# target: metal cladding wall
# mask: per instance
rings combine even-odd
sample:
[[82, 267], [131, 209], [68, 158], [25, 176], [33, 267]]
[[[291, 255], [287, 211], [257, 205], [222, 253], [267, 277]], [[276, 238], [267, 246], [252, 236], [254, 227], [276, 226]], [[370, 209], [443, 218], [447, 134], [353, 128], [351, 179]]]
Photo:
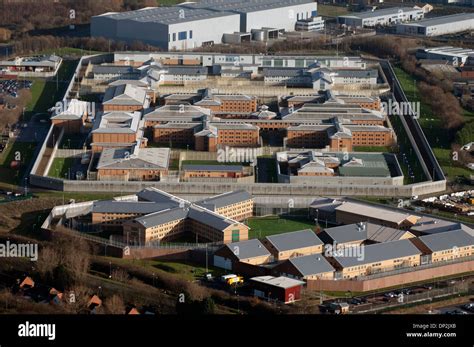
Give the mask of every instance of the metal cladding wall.
[[[169, 25], [169, 31], [171, 35], [174, 33], [176, 34], [176, 41], [171, 41], [166, 48], [169, 49], [178, 49], [176, 50], [190, 49], [202, 46], [202, 43], [212, 41], [216, 44], [218, 44], [222, 42], [224, 32], [229, 33], [238, 32], [240, 29], [240, 16], [237, 14], [229, 14], [229, 15], [179, 23]], [[187, 40], [178, 40], [178, 32], [187, 32]], [[191, 39], [189, 38], [191, 29], [193, 34]]]
[[91, 18], [91, 37], [103, 37], [111, 39], [116, 39], [117, 35], [117, 20], [113, 19], [106, 16], [96, 16]]
[[253, 12], [249, 12], [244, 15], [246, 19], [241, 22], [246, 25], [240, 29], [244, 32], [249, 32], [253, 29], [258, 29], [265, 27], [280, 29], [284, 29], [287, 31], [294, 31], [297, 19], [302, 19], [311, 18], [317, 10], [317, 2], [297, 5], [292, 5], [287, 7], [271, 9]]
[[125, 19], [121, 20], [117, 20], [117, 32], [116, 39], [125, 41], [130, 43], [139, 40], [149, 44], [157, 46], [161, 48], [167, 49], [168, 45], [168, 26], [160, 23], [152, 22], [143, 22]]

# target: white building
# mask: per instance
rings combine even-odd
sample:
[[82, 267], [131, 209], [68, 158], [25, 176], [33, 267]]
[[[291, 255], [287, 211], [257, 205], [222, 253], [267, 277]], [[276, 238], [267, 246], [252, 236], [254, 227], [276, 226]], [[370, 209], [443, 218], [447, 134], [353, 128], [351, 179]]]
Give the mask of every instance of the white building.
[[130, 12], [116, 13], [107, 13], [91, 18], [91, 36], [100, 37], [131, 42], [138, 40], [170, 50], [185, 50], [197, 47], [221, 43], [225, 33], [233, 33], [237, 32], [248, 33], [253, 29], [272, 28], [279, 30], [294, 31], [297, 20], [308, 19], [317, 15], [317, 3], [309, 0], [203, 0], [199, 2], [189, 2], [170, 7], [152, 7]]
[[396, 7], [350, 14], [338, 17], [338, 23], [341, 24], [352, 27], [369, 27], [386, 26], [423, 19], [424, 17], [424, 13], [423, 9], [416, 7]]
[[465, 31], [474, 30], [474, 13], [462, 13], [452, 15], [437, 17], [422, 20], [416, 23], [399, 24], [396, 29], [398, 34], [429, 36], [437, 36], [456, 33]]
[[324, 30], [325, 24], [325, 22], [320, 15], [317, 17], [313, 17], [309, 19], [306, 19], [297, 21], [296, 26], [296, 30], [299, 31], [310, 31], [308, 32], [320, 31]]
[[439, 47], [422, 49], [417, 51], [416, 56], [418, 59], [441, 60], [449, 62], [455, 66], [459, 66], [466, 63], [469, 57], [474, 57], [474, 50], [470, 49], [461, 48], [448, 46]]

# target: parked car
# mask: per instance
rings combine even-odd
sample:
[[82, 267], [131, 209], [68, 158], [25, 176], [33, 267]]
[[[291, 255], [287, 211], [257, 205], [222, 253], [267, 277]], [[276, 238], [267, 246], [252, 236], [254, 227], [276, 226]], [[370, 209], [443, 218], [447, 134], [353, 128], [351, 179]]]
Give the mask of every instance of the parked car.
[[472, 312], [474, 313], [474, 303], [469, 303], [464, 305], [463, 304], [462, 309], [467, 311]]

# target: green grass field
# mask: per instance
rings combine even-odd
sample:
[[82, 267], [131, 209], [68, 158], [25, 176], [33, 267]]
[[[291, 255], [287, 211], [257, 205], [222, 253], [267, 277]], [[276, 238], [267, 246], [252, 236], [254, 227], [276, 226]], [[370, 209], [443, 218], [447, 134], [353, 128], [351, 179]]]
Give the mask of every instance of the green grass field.
[[[20, 181], [25, 172], [27, 166], [32, 159], [36, 147], [36, 143], [26, 142], [15, 142], [9, 144], [8, 148], [0, 155], [0, 182], [6, 184], [16, 184], [14, 185], [23, 184]], [[17, 159], [16, 156], [19, 152], [20, 157], [21, 165], [18, 169], [11, 169], [10, 164], [12, 161]]]
[[347, 14], [350, 12], [348, 8], [347, 7], [339, 6], [328, 5], [322, 4], [318, 4], [318, 15], [321, 16], [331, 17], [335, 17]]
[[[464, 167], [458, 166], [456, 162], [452, 160], [451, 144], [454, 139], [454, 134], [448, 132], [442, 128], [440, 119], [434, 115], [429, 105], [421, 101], [419, 89], [414, 82], [414, 78], [400, 68], [395, 67], [395, 72], [409, 100], [421, 103], [420, 107], [421, 113], [419, 122], [425, 134], [442, 169], [449, 180], [453, 180], [458, 176], [470, 177], [471, 171]], [[472, 119], [472, 112], [466, 111], [464, 113], [466, 120]]]
[[393, 151], [391, 147], [389, 146], [354, 146], [353, 149], [354, 152], [391, 152]]
[[314, 221], [309, 220], [304, 217], [298, 218], [288, 218], [277, 216], [270, 216], [266, 217], [256, 217], [248, 219], [247, 224], [250, 227], [249, 238], [259, 238], [264, 237], [270, 235], [306, 229], [314, 229], [315, 225]]
[[74, 165], [75, 159], [73, 158], [55, 158], [52, 164], [48, 174], [50, 177], [61, 178], [65, 178], [68, 174], [68, 169]]

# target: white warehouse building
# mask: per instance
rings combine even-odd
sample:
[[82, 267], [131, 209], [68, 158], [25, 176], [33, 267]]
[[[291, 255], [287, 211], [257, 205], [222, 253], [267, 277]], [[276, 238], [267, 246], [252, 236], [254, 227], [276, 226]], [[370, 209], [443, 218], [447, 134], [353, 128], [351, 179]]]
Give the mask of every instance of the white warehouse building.
[[221, 43], [224, 35], [237, 32], [248, 33], [253, 29], [272, 28], [281, 31], [294, 31], [298, 20], [308, 19], [317, 16], [317, 3], [312, 0], [203, 0], [199, 2], [188, 2], [170, 7], [150, 7], [135, 11], [116, 13], [107, 13], [92, 17], [91, 24], [91, 37], [103, 37], [111, 39], [132, 42], [137, 40], [169, 50], [184, 50], [202, 46]]
[[397, 24], [397, 34], [428, 36], [437, 36], [456, 33], [465, 31], [474, 30], [474, 13], [463, 13], [452, 15], [437, 17], [422, 20], [416, 23]]
[[338, 23], [341, 24], [352, 27], [372, 27], [393, 25], [399, 23], [419, 20], [424, 18], [424, 11], [418, 7], [393, 7], [383, 9], [350, 14], [338, 17]]

